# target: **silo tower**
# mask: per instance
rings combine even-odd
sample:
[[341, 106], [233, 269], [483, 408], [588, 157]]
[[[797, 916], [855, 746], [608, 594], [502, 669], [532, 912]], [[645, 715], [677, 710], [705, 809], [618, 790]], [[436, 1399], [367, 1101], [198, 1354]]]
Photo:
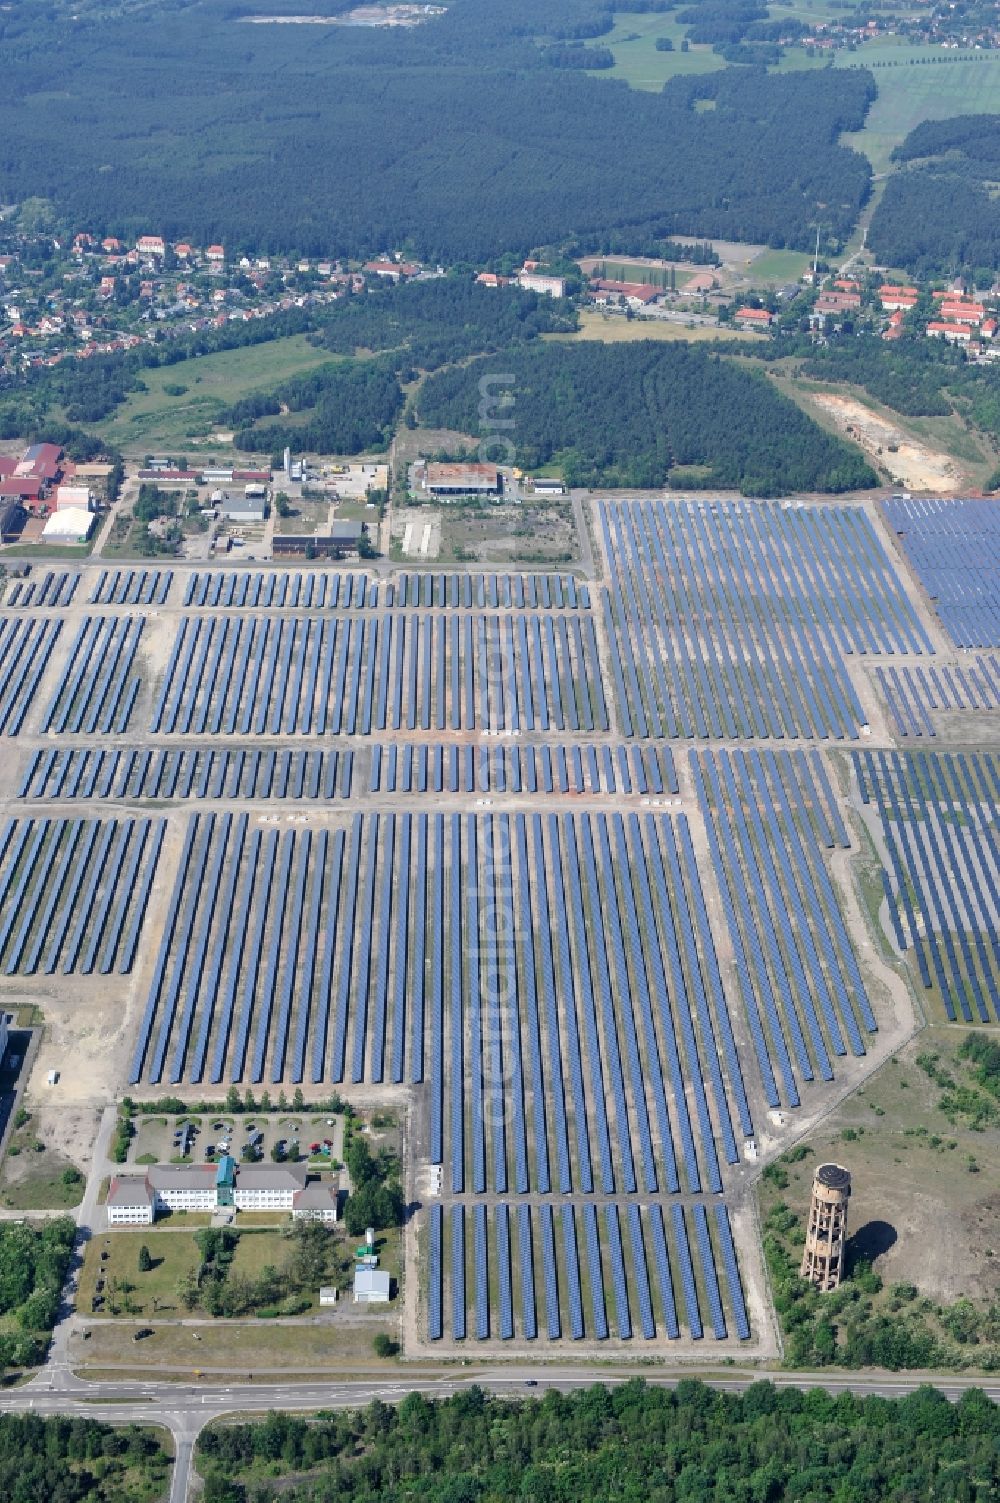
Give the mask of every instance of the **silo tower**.
[[851, 1177], [848, 1170], [838, 1164], [826, 1163], [815, 1169], [805, 1246], [800, 1274], [823, 1292], [837, 1288], [842, 1279], [848, 1203], [851, 1192]]

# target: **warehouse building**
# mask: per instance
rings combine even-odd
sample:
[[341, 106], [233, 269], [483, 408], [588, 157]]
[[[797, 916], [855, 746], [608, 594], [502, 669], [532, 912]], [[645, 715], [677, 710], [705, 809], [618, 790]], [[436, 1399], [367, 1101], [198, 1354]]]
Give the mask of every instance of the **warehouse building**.
[[89, 537], [95, 520], [94, 514], [80, 507], [70, 506], [53, 512], [46, 522], [42, 530], [42, 540], [47, 543], [82, 543]]
[[354, 1277], [354, 1302], [367, 1304], [388, 1303], [391, 1297], [391, 1277], [389, 1273], [376, 1268], [361, 1266], [356, 1269]]
[[479, 463], [447, 463], [425, 462], [414, 467], [414, 481], [417, 488], [431, 495], [439, 496], [480, 494], [500, 496], [502, 490], [502, 478], [500, 470], [496, 466]]

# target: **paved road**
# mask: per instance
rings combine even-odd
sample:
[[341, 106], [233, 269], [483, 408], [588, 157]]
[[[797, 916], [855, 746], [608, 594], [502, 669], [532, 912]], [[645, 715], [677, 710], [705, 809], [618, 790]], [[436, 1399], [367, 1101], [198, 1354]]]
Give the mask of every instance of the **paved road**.
[[[28, 1385], [0, 1396], [0, 1410], [90, 1417], [118, 1423], [157, 1423], [172, 1431], [176, 1458], [169, 1503], [187, 1503], [193, 1451], [199, 1431], [213, 1420], [230, 1413], [265, 1412], [272, 1409], [310, 1410], [364, 1406], [376, 1398], [395, 1403], [414, 1391], [442, 1399], [477, 1384], [499, 1395], [540, 1395], [550, 1388], [566, 1392], [596, 1383], [619, 1384], [639, 1375], [656, 1386], [674, 1387], [693, 1372], [631, 1372], [603, 1368], [573, 1369], [518, 1367], [499, 1372], [494, 1370], [409, 1374], [402, 1370], [351, 1381], [290, 1385], [281, 1382], [211, 1387], [137, 1381], [86, 1383], [64, 1368], [49, 1367]], [[849, 1374], [738, 1374], [707, 1371], [697, 1375], [721, 1391], [740, 1392], [764, 1375], [779, 1387], [815, 1388], [896, 1398], [934, 1380], [933, 1375]], [[972, 1386], [981, 1387], [994, 1402], [1000, 1401], [1000, 1382], [950, 1377], [935, 1384], [953, 1402]]]

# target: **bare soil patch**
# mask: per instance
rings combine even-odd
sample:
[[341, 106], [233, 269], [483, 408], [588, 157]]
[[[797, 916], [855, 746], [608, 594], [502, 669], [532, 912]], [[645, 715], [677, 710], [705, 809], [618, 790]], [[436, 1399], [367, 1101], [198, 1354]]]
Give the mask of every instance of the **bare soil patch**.
[[917, 442], [887, 418], [877, 414], [859, 401], [846, 396], [824, 392], [811, 392], [810, 399], [831, 417], [845, 435], [855, 439], [866, 452], [909, 489], [942, 494], [953, 492], [964, 484], [964, 473], [951, 457]]

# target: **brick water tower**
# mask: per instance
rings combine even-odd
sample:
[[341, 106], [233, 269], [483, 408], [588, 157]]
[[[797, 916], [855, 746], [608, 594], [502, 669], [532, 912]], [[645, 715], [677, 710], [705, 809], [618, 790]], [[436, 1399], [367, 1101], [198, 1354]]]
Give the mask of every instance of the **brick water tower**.
[[826, 1292], [837, 1288], [842, 1279], [848, 1203], [851, 1192], [851, 1177], [848, 1170], [837, 1164], [825, 1163], [815, 1169], [805, 1246], [800, 1272], [801, 1277], [811, 1282], [820, 1290]]

